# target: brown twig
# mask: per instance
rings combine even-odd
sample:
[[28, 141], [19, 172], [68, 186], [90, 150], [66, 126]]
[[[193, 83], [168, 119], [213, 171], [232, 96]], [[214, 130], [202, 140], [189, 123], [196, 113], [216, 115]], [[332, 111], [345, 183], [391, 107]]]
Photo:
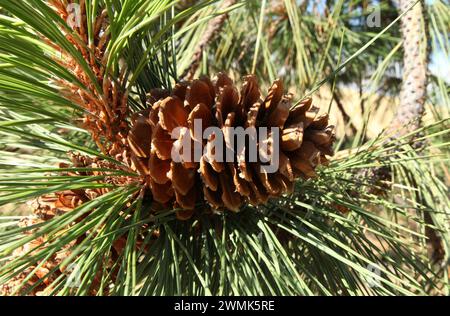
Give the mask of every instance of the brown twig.
[[[190, 65], [184, 72], [181, 77], [186, 80], [192, 80], [201, 62], [203, 55], [204, 50], [208, 45], [216, 36], [222, 28], [224, 23], [229, 15], [226, 14], [222, 14], [210, 20], [206, 31], [199, 42], [195, 51], [193, 55], [192, 61]], [[221, 7], [222, 10], [227, 8], [235, 4], [237, 0], [225, 0]]]
[[333, 99], [336, 103], [337, 107], [341, 113], [343, 117], [344, 123], [345, 125], [349, 124], [349, 126], [354, 136], [355, 135], [357, 134], [357, 130], [353, 122], [352, 122], [350, 117], [347, 113], [336, 91], [333, 91]]

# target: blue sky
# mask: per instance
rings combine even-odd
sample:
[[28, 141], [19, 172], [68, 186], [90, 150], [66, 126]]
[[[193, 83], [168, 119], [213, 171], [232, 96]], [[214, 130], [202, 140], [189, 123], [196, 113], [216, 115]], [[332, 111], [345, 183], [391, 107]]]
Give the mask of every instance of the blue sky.
[[431, 62], [429, 67], [431, 72], [436, 76], [440, 77], [450, 84], [450, 60], [449, 56], [447, 56], [442, 52], [434, 52], [431, 57]]

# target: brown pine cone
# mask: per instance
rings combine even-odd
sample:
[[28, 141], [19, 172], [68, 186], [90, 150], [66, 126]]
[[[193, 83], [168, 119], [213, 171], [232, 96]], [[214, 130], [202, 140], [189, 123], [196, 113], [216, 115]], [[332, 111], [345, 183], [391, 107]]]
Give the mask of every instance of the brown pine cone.
[[[128, 137], [133, 167], [146, 178], [154, 200], [169, 207], [173, 205], [183, 210], [177, 213], [179, 218], [186, 219], [191, 217], [197, 203], [205, 199], [213, 209], [225, 209], [236, 211], [245, 203], [257, 205], [267, 202], [269, 198], [292, 192], [295, 179], [300, 177], [307, 179], [317, 176], [315, 170], [318, 165], [327, 163], [326, 155], [333, 155], [332, 147], [335, 137], [332, 126], [328, 126], [328, 114], [318, 115], [318, 108], [312, 106], [311, 99], [303, 101], [298, 107], [291, 109], [292, 95], [284, 95], [282, 82], [276, 79], [265, 98], [261, 96], [255, 75], [246, 76], [240, 92], [229, 77], [221, 73], [212, 81], [206, 77], [187, 83], [177, 84], [171, 93], [159, 89], [151, 92], [149, 96], [150, 108], [134, 114], [132, 118], [132, 128]], [[256, 160], [250, 160], [250, 142], [246, 142], [244, 148], [237, 146], [229, 146], [235, 159], [231, 161], [217, 158], [215, 146], [221, 141], [215, 132], [205, 139], [195, 133], [195, 119], [202, 121], [202, 132], [209, 127], [218, 127], [227, 140], [229, 127], [256, 128], [257, 153], [261, 154], [265, 144], [270, 149], [266, 153], [272, 164], [277, 141], [279, 145], [279, 167], [274, 174], [262, 169], [264, 154]], [[262, 137], [260, 127], [267, 127], [270, 132], [266, 138]], [[184, 160], [173, 160], [173, 152], [182, 154]], [[200, 156], [195, 157], [194, 146], [201, 149]], [[190, 153], [182, 152], [190, 149], [182, 146], [191, 143]], [[278, 135], [269, 128], [278, 128]], [[230, 144], [223, 140], [223, 148]], [[177, 127], [185, 127], [180, 131]]]

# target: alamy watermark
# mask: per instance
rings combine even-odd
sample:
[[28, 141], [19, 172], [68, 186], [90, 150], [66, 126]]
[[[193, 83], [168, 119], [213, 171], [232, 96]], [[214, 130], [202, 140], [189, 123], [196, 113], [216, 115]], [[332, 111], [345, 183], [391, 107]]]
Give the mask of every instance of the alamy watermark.
[[72, 29], [76, 27], [80, 28], [81, 24], [81, 10], [80, 5], [75, 3], [70, 3], [66, 8], [68, 15], [66, 22]]
[[370, 265], [367, 265], [366, 269], [372, 273], [366, 276], [366, 281], [369, 287], [373, 288], [374, 287], [380, 287], [381, 285], [380, 278], [378, 277], [381, 277], [381, 270], [376, 266], [372, 264], [368, 264]]
[[374, 6], [369, 9], [371, 12], [367, 17], [365, 20], [367, 27], [372, 28], [377, 28], [381, 27], [381, 8], [378, 6]]
[[[80, 27], [81, 25], [81, 9], [80, 4], [74, 3], [69, 3], [66, 8], [68, 15], [66, 22], [71, 28]], [[370, 12], [367, 17], [363, 18], [363, 22], [366, 26], [370, 28], [381, 27], [381, 10], [380, 6], [372, 6], [368, 8], [368, 12]]]
[[80, 288], [81, 284], [81, 269], [79, 264], [72, 262], [74, 263], [70, 263], [64, 271], [64, 273], [67, 277], [66, 282], [66, 287], [71, 288]]
[[[193, 127], [193, 135], [191, 135], [191, 130], [185, 127], [178, 127], [173, 130], [171, 136], [175, 141], [172, 147], [171, 156], [172, 160], [179, 163], [186, 162], [199, 162], [203, 156], [208, 162], [239, 162], [244, 161], [252, 163], [260, 163], [261, 172], [268, 173], [274, 173], [278, 171], [279, 165], [280, 131], [279, 127], [249, 127], [245, 129], [242, 127], [225, 127], [221, 129], [217, 127], [208, 127], [203, 131], [202, 119], [195, 119]], [[205, 147], [202, 144], [203, 140], [207, 142]]]

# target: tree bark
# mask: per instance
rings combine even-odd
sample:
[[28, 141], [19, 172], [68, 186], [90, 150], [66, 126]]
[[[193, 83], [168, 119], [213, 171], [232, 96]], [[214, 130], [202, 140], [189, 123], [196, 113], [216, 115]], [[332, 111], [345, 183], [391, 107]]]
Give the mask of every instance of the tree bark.
[[[404, 52], [403, 62], [404, 66], [403, 80], [400, 95], [400, 103], [393, 121], [390, 132], [394, 137], [401, 136], [414, 131], [420, 127], [421, 121], [424, 111], [424, 107], [426, 95], [428, 55], [428, 51], [427, 34], [424, 17], [424, 1], [421, 0], [401, 18], [401, 29]], [[399, 8], [401, 13], [407, 10], [416, 0], [399, 0]]]
[[[402, 85], [400, 93], [400, 103], [393, 121], [391, 133], [394, 137], [399, 137], [415, 131], [420, 127], [425, 108], [426, 90], [428, 79], [427, 73], [429, 54], [427, 24], [425, 20], [425, 9], [424, 0], [420, 0], [412, 9], [401, 18], [401, 29], [404, 52], [403, 60], [404, 66], [404, 71]], [[443, 248], [442, 240], [437, 231], [433, 227], [433, 218], [429, 212], [425, 212], [424, 217], [425, 222], [429, 225], [426, 229], [425, 233], [432, 251], [432, 257], [434, 261], [439, 261], [443, 259], [445, 252]], [[403, 12], [417, 0], [399, 0], [399, 9]], [[412, 143], [413, 147], [418, 148], [423, 146]]]

